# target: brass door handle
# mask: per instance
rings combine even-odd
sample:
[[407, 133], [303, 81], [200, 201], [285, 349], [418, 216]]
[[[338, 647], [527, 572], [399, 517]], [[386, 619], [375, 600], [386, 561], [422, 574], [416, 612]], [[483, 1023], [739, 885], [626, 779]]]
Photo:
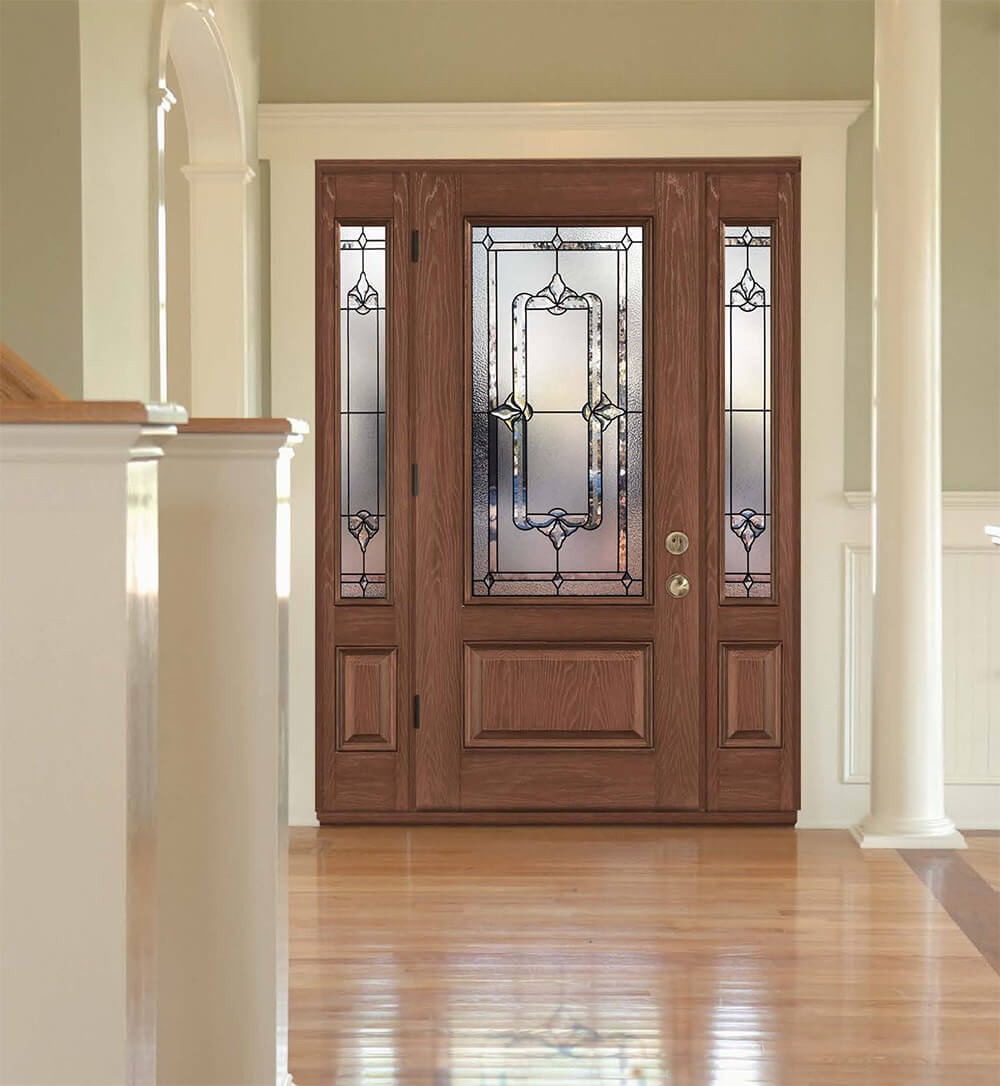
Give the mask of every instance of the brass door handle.
[[675, 573], [667, 580], [667, 589], [670, 595], [675, 598], [682, 598], [688, 595], [690, 591], [690, 583], [688, 577], [680, 573]]
[[683, 531], [671, 531], [666, 538], [665, 544], [667, 552], [673, 555], [682, 555], [688, 550], [689, 544], [689, 538]]

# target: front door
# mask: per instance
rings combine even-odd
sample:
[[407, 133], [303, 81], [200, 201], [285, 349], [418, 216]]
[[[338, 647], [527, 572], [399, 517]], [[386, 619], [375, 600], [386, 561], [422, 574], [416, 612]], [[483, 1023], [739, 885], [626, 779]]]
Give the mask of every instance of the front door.
[[793, 817], [797, 802], [797, 547], [796, 170], [787, 164], [621, 163], [320, 164], [318, 264], [318, 810], [321, 820], [409, 817], [417, 820]]

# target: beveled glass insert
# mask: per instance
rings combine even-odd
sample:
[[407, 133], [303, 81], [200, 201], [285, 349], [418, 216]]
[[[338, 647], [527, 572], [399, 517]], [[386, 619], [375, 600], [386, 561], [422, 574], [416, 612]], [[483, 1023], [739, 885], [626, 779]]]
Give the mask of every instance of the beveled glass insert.
[[724, 489], [723, 537], [725, 597], [766, 599], [772, 595], [771, 388], [771, 313], [772, 227], [737, 225], [724, 224]]
[[643, 595], [643, 228], [635, 225], [548, 226], [476, 225], [471, 228], [472, 356], [472, 590], [474, 596], [584, 596], [621, 597]]
[[386, 227], [382, 225], [339, 225], [340, 393], [340, 591], [342, 598], [384, 598], [386, 594], [386, 285]]

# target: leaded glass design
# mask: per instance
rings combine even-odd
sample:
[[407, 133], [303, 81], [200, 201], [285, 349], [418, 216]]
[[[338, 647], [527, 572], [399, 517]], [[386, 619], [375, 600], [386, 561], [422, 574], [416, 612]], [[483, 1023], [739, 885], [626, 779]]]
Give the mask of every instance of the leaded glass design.
[[724, 595], [736, 598], [766, 598], [771, 596], [772, 522], [771, 497], [771, 226], [724, 225], [724, 359], [725, 381], [724, 406]]
[[635, 225], [565, 226], [472, 226], [472, 590], [474, 596], [641, 596], [643, 592], [643, 228]]
[[386, 594], [386, 335], [386, 229], [384, 225], [339, 225], [340, 391], [341, 494], [340, 509], [340, 591], [343, 598], [384, 598]]

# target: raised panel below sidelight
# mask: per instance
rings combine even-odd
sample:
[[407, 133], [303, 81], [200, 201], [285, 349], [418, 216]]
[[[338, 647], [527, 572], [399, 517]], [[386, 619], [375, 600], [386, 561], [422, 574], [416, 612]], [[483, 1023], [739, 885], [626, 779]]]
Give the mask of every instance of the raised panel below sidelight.
[[651, 746], [649, 689], [651, 680], [652, 646], [648, 643], [622, 644], [545, 644], [499, 645], [465, 644], [464, 649], [465, 716], [464, 736], [466, 748], [626, 748]]
[[780, 643], [721, 643], [720, 651], [719, 743], [723, 748], [775, 748], [781, 746], [781, 714], [782, 648]]
[[392, 751], [396, 749], [396, 648], [342, 648], [337, 650], [337, 750], [342, 751]]

